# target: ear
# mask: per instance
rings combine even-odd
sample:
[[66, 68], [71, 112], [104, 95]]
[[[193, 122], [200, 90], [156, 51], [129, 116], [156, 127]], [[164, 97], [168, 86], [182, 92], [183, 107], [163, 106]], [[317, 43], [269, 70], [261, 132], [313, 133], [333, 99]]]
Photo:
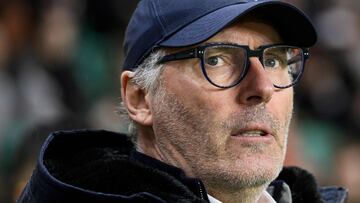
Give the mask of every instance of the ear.
[[133, 120], [142, 125], [144, 125], [148, 126], [152, 125], [152, 114], [150, 109], [149, 96], [145, 91], [132, 82], [131, 81], [131, 77], [132, 79], [134, 73], [130, 71], [124, 71], [121, 75], [121, 96], [124, 104], [127, 110], [129, 117]]

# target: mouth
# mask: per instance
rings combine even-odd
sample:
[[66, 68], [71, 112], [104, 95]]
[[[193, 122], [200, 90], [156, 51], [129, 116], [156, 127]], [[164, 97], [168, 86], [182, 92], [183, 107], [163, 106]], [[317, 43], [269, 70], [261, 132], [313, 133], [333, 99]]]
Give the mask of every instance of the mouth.
[[256, 137], [267, 136], [265, 135], [270, 134], [266, 132], [261, 130], [249, 130], [247, 131], [243, 131], [238, 134], [232, 135], [235, 136], [251, 137]]
[[271, 144], [274, 140], [275, 138], [271, 132], [271, 131], [259, 128], [255, 129], [254, 128], [252, 129], [243, 129], [231, 134], [231, 138], [233, 138], [232, 140], [243, 144], [247, 143], [252, 145], [250, 146], [253, 146], [253, 144], [266, 144], [264, 143]]
[[269, 128], [262, 126], [261, 127], [257, 126], [258, 127], [253, 127], [243, 128], [245, 129], [234, 130], [231, 134], [231, 136], [236, 137], [253, 138], [261, 138], [270, 137], [274, 135], [272, 131]]

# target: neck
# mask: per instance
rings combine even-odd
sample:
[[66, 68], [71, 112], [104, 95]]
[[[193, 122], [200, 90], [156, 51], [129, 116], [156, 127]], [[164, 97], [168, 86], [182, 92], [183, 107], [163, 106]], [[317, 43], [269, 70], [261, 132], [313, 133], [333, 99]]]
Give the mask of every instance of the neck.
[[181, 153], [179, 153], [176, 149], [171, 143], [168, 143], [162, 144], [160, 148], [159, 145], [156, 141], [154, 136], [153, 131], [148, 131], [145, 133], [142, 131], [137, 138], [136, 145], [136, 149], [137, 151], [142, 153], [159, 160], [169, 165], [171, 165], [181, 169], [185, 172], [187, 176], [191, 177], [195, 177], [194, 174], [191, 169], [187, 162], [183, 157]]
[[[136, 150], [147, 155], [159, 160], [164, 161], [164, 157], [163, 157], [155, 143], [155, 138], [154, 133], [150, 130], [152, 129], [140, 129], [137, 138], [135, 146]], [[142, 132], [145, 131], [147, 132]]]
[[207, 186], [208, 191], [210, 195], [214, 197], [224, 203], [254, 203], [258, 202], [266, 187], [266, 185], [263, 185], [263, 186], [247, 188], [243, 188], [236, 190], [232, 190], [221, 188], [216, 188]]

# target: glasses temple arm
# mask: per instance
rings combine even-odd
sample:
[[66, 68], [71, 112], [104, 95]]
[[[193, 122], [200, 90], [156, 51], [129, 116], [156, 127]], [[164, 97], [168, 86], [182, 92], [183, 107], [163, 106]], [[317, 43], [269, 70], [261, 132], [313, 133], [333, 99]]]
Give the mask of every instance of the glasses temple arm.
[[187, 50], [179, 52], [172, 54], [167, 55], [161, 58], [157, 63], [159, 64], [171, 61], [187, 59], [193, 58], [197, 57], [197, 49], [190, 49], [192, 50]]

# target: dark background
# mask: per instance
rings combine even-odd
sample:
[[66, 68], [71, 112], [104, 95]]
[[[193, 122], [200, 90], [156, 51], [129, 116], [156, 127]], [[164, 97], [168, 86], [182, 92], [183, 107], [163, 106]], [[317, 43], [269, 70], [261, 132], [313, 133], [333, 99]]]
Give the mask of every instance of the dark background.
[[[49, 132], [62, 129], [85, 128], [100, 128], [122, 132], [126, 132], [126, 125], [116, 113], [120, 100], [119, 76], [123, 59], [122, 42], [125, 28], [137, 1], [133, 0], [105, 0], [101, 1], [89, 0], [0, 0], [0, 203], [14, 202], [16, 198], [31, 174], [41, 144]], [[360, 176], [358, 172], [360, 165], [360, 137], [358, 133], [360, 129], [360, 17], [360, 2], [356, 0], [331, 0], [327, 1], [307, 0], [290, 0], [305, 11], [314, 22], [319, 32], [319, 43], [311, 49], [311, 58], [306, 67], [305, 76], [296, 88], [295, 115], [289, 138], [289, 144], [286, 165], [296, 165], [301, 166], [315, 174], [321, 185], [339, 184], [350, 188], [350, 202], [360, 202]]]

